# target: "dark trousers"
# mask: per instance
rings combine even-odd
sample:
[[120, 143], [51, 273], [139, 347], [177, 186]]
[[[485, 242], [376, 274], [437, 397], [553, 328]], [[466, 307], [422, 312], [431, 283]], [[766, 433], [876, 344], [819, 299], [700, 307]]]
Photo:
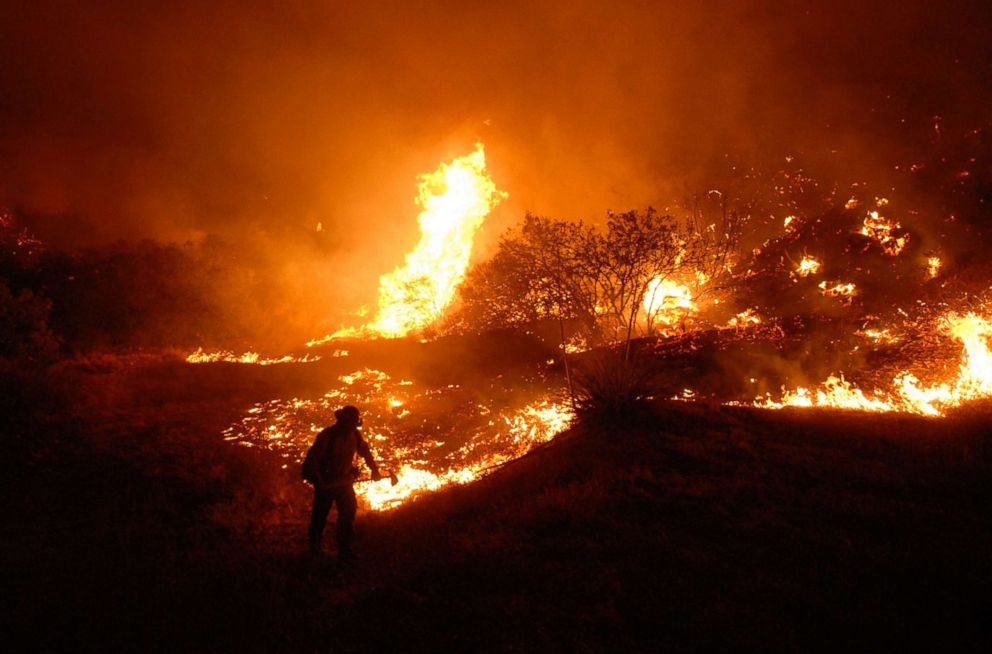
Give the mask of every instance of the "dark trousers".
[[323, 489], [315, 488], [309, 531], [309, 541], [311, 548], [320, 549], [324, 529], [332, 504], [337, 503], [337, 518], [336, 529], [337, 547], [339, 553], [350, 553], [354, 530], [354, 524], [357, 508], [357, 502], [354, 490], [352, 484]]

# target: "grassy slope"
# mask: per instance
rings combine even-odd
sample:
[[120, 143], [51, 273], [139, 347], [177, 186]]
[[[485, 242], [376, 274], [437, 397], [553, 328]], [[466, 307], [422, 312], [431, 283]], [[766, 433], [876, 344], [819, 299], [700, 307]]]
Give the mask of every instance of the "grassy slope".
[[890, 646], [918, 644], [919, 638], [964, 646], [988, 639], [990, 573], [989, 460], [980, 420], [940, 423], [896, 417], [840, 414], [774, 414], [677, 406], [664, 409], [656, 423], [640, 430], [581, 431], [479, 485], [433, 498], [369, 530], [368, 538], [402, 544], [382, 558], [398, 561], [411, 542], [419, 549], [403, 581], [373, 592], [353, 610], [393, 625], [381, 641], [515, 649], [594, 650], [665, 645], [693, 649], [716, 644], [802, 646], [849, 640], [854, 645], [865, 631]]
[[38, 421], [32, 437], [53, 447], [7, 458], [12, 473], [4, 487], [3, 581], [14, 602], [4, 616], [43, 646], [65, 646], [89, 639], [117, 649], [367, 650], [390, 646], [400, 651], [455, 649], [585, 651], [658, 648], [696, 649], [715, 644], [792, 647], [874, 642], [892, 650], [924, 641], [953, 649], [980, 649], [992, 642], [990, 476], [988, 412], [935, 421], [901, 417], [812, 412], [762, 412], [683, 405], [660, 406], [657, 419], [638, 429], [579, 429], [477, 484], [434, 495], [394, 513], [359, 515], [362, 564], [348, 572], [301, 554], [308, 499], [295, 474], [266, 453], [222, 444], [216, 434], [247, 403], [271, 392], [254, 382], [209, 393], [200, 387], [156, 395], [127, 376], [115, 383], [86, 375], [63, 381], [88, 399], [70, 401], [71, 420]]

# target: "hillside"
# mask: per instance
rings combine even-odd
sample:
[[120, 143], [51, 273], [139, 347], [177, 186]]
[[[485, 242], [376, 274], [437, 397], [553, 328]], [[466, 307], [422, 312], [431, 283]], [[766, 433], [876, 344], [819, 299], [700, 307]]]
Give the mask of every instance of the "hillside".
[[943, 420], [833, 412], [773, 412], [683, 404], [658, 404], [653, 418], [634, 428], [577, 428], [476, 484], [437, 493], [388, 513], [359, 514], [360, 564], [348, 570], [304, 554], [303, 539], [309, 499], [296, 471], [267, 451], [232, 446], [216, 434], [259, 387], [235, 385], [231, 395], [174, 391], [170, 399], [146, 390], [126, 403], [113, 391], [112, 374], [87, 372], [68, 380], [50, 402], [65, 402], [69, 410], [36, 416], [6, 429], [31, 430], [34, 446], [12, 447], [5, 457], [3, 579], [13, 603], [5, 617], [43, 650], [89, 643], [112, 649], [487, 651], [699, 650], [717, 646], [811, 649], [869, 645], [886, 650], [937, 643], [946, 650], [982, 651], [992, 641], [990, 475], [992, 465], [987, 406]]

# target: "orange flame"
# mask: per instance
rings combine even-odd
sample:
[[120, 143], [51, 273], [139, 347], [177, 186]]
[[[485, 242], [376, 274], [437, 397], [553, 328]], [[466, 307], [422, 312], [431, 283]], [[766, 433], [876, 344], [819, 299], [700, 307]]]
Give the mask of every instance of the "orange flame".
[[[881, 216], [878, 211], [869, 211], [866, 216], [860, 233], [878, 242], [887, 256], [896, 256], [902, 252], [909, 240], [909, 236], [905, 235], [897, 237], [893, 236], [892, 232], [900, 228], [900, 223]], [[881, 206], [886, 203], [878, 202]]]
[[[535, 446], [550, 440], [569, 426], [573, 418], [572, 411], [562, 404], [545, 401], [526, 406], [511, 416], [504, 418], [504, 427], [511, 438], [511, 446], [465, 466], [437, 472], [404, 464], [395, 472], [398, 482], [394, 485], [387, 480], [360, 485], [357, 491], [368, 503], [371, 509], [379, 511], [393, 508], [416, 496], [454, 484], [465, 484], [483, 477], [488, 472], [522, 455]], [[475, 449], [481, 443], [469, 443], [463, 449], [463, 453]]]
[[527, 404], [507, 406], [497, 399], [490, 401], [479, 400], [474, 421], [460, 426], [455, 437], [465, 439], [452, 451], [443, 430], [434, 435], [424, 433], [424, 426], [436, 415], [437, 407], [466, 398], [457, 384], [424, 388], [408, 380], [395, 380], [385, 371], [363, 368], [337, 377], [337, 384], [321, 396], [306, 399], [296, 398], [260, 402], [248, 409], [241, 419], [223, 431], [224, 439], [246, 447], [262, 447], [278, 453], [287, 460], [284, 468], [299, 460], [334, 409], [345, 404], [360, 406], [370, 426], [364, 437], [376, 452], [376, 458], [398, 478], [394, 486], [388, 480], [364, 481], [356, 485], [356, 492], [375, 510], [388, 510], [422, 494], [454, 484], [462, 484], [481, 478], [497, 467], [524, 454], [568, 428], [573, 418], [572, 410], [556, 395], [548, 395]]
[[821, 264], [818, 260], [813, 257], [807, 255], [804, 256], [796, 270], [796, 274], [801, 277], [805, 277], [812, 274], [815, 274], [820, 270]]
[[303, 357], [296, 357], [289, 355], [277, 358], [266, 358], [258, 353], [249, 351], [241, 355], [237, 355], [230, 351], [207, 352], [199, 348], [185, 358], [188, 363], [196, 364], [221, 362], [260, 365], [270, 365], [284, 363], [306, 363], [319, 361], [321, 356], [313, 355], [307, 355]]
[[876, 344], [892, 344], [897, 342], [900, 340], [898, 336], [893, 335], [889, 329], [885, 328], [886, 329], [865, 329], [854, 332], [855, 334], [870, 340]]
[[676, 324], [688, 315], [698, 310], [697, 305], [693, 302], [692, 293], [689, 287], [667, 279], [655, 278], [649, 282], [643, 301], [643, 309], [651, 321], [669, 327]]
[[892, 391], [879, 391], [867, 394], [840, 377], [832, 375], [815, 391], [800, 387], [793, 391], [784, 391], [782, 400], [774, 401], [769, 398], [758, 398], [755, 402], [756, 406], [775, 409], [787, 407], [826, 407], [881, 412], [898, 411], [930, 416], [943, 416], [946, 411], [970, 400], [992, 397], [992, 352], [987, 339], [992, 335], [992, 323], [988, 318], [972, 313], [961, 315], [950, 313], [942, 321], [944, 329], [963, 344], [962, 360], [955, 380], [922, 388], [917, 378], [909, 372], [903, 372], [894, 377]]
[[845, 304], [849, 304], [852, 298], [857, 294], [857, 290], [855, 284], [836, 281], [830, 283], [823, 281], [818, 286], [823, 296], [830, 297], [836, 297], [841, 299]]
[[432, 324], [448, 306], [468, 267], [475, 235], [489, 213], [507, 194], [498, 190], [487, 171], [483, 144], [478, 143], [474, 152], [440, 165], [435, 172], [421, 176], [416, 203], [422, 207], [418, 220], [422, 236], [414, 250], [407, 254], [404, 265], [380, 277], [378, 310], [374, 319], [359, 330], [348, 329], [338, 332], [335, 336], [377, 335], [392, 338], [401, 337]]
[[739, 329], [762, 324], [762, 319], [752, 307], [740, 312], [728, 320], [727, 327]]

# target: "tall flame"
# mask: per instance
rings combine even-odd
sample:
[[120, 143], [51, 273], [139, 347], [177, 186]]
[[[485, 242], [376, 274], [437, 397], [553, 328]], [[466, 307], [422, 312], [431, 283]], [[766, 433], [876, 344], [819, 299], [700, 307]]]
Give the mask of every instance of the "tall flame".
[[962, 315], [950, 315], [947, 319], [946, 324], [951, 334], [963, 342], [965, 352], [955, 389], [957, 395], [970, 399], [992, 395], [992, 352], [989, 348], [988, 339], [992, 334], [992, 323], [987, 319], [973, 313]]
[[375, 318], [360, 331], [388, 337], [400, 337], [429, 325], [437, 319], [449, 304], [468, 267], [475, 235], [489, 213], [507, 194], [498, 190], [487, 171], [483, 144], [478, 143], [474, 152], [441, 165], [435, 172], [421, 176], [416, 203], [423, 208], [417, 218], [422, 237], [414, 250], [407, 254], [404, 265], [380, 277], [378, 310]]

